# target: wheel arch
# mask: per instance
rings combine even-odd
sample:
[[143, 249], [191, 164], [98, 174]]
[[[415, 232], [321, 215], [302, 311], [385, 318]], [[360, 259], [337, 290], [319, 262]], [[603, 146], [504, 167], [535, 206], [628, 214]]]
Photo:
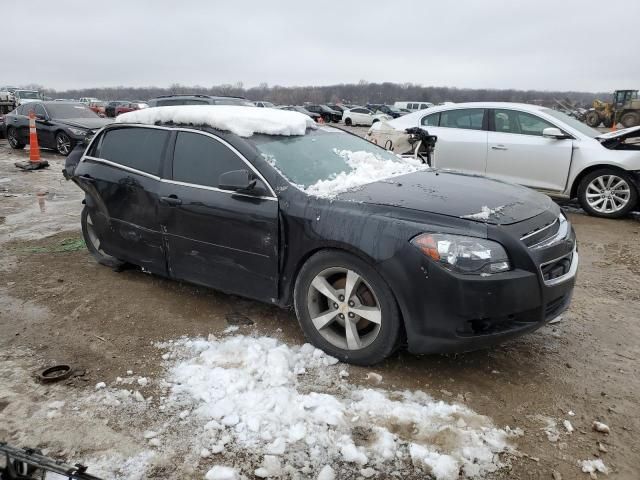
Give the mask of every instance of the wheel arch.
[[628, 171], [616, 165], [603, 163], [593, 165], [589, 166], [584, 169], [577, 174], [573, 181], [570, 192], [570, 199], [577, 198], [578, 188], [584, 177], [593, 172], [597, 170], [604, 169], [610, 169], [616, 171], [622, 172], [626, 174], [631, 176], [633, 182], [633, 186], [636, 190], [640, 190], [639, 186], [635, 177]]
[[339, 243], [319, 246], [308, 251], [302, 256], [298, 260], [282, 292], [282, 305], [287, 306], [293, 305], [295, 284], [303, 267], [311, 257], [319, 253], [327, 251], [329, 252], [333, 251], [343, 253], [351, 254], [365, 262], [379, 274], [390, 290], [399, 312], [400, 319], [400, 323], [402, 330], [403, 342], [406, 342], [407, 329], [405, 319], [406, 317], [404, 307], [395, 289], [388, 281], [383, 271], [378, 268], [374, 259], [365, 252], [350, 245]]

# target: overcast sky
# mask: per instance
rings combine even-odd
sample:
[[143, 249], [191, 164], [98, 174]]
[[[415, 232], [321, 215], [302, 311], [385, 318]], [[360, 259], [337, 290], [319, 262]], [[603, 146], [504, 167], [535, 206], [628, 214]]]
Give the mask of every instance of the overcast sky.
[[596, 91], [611, 91], [617, 88], [640, 88], [639, 34], [640, 0], [619, 0], [611, 4], [597, 0], [535, 0], [531, 1], [459, 0], [446, 2], [397, 0], [271, 0], [267, 1], [143, 0], [32, 0], [3, 18], [2, 36], [5, 40], [0, 83], [20, 85], [34, 83], [61, 90], [75, 87], [136, 86], [168, 86], [173, 83], [208, 86], [241, 81], [246, 87], [266, 82], [270, 85], [321, 85], [367, 81], [413, 82], [428, 86]]

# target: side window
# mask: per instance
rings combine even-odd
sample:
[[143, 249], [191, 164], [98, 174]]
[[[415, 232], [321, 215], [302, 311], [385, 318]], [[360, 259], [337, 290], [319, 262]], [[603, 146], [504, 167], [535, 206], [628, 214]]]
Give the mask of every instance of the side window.
[[426, 104], [420, 104], [420, 109], [427, 109], [428, 107], [428, 105]]
[[428, 115], [422, 118], [421, 123], [421, 125], [426, 126], [437, 126], [439, 125], [440, 113], [433, 113], [435, 114]]
[[220, 175], [227, 172], [247, 168], [246, 164], [232, 151], [224, 144], [208, 136], [196, 133], [186, 132], [179, 132], [176, 141], [173, 162], [173, 180], [218, 188]]
[[162, 157], [169, 134], [167, 130], [136, 127], [132, 128], [120, 128], [107, 131], [102, 139], [99, 150], [93, 154], [97, 157], [148, 173], [158, 176]]
[[42, 118], [46, 117], [46, 112], [42, 104], [36, 104], [34, 107], [34, 112], [37, 117], [39, 117], [38, 116]]
[[528, 135], [541, 136], [544, 129], [555, 127], [554, 125], [532, 114], [511, 110], [504, 110], [496, 109], [494, 112], [494, 124], [496, 132], [511, 133]]
[[457, 110], [453, 110], [441, 112], [439, 127], [445, 127], [463, 129], [482, 130], [484, 115], [484, 109], [459, 109]]

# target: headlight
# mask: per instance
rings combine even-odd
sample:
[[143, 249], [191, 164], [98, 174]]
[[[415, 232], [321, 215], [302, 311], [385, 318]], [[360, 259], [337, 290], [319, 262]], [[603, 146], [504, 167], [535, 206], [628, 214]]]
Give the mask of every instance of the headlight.
[[511, 266], [506, 251], [499, 243], [479, 238], [455, 235], [424, 233], [412, 239], [411, 243], [418, 248], [426, 255], [447, 269], [465, 274], [489, 274], [502, 272], [510, 270]]
[[84, 136], [87, 132], [87, 130], [75, 128], [69, 128], [69, 131], [75, 135], [80, 136]]

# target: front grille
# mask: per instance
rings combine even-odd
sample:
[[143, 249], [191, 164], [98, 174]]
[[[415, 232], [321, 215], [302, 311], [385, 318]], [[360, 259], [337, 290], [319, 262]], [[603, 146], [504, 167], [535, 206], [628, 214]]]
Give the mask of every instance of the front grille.
[[551, 238], [557, 234], [560, 228], [560, 221], [557, 217], [554, 221], [538, 227], [522, 236], [521, 240], [527, 247], [531, 247], [543, 242], [546, 240]]
[[569, 253], [563, 257], [541, 265], [540, 268], [543, 280], [547, 283], [564, 276], [569, 273], [573, 257], [573, 253]]

